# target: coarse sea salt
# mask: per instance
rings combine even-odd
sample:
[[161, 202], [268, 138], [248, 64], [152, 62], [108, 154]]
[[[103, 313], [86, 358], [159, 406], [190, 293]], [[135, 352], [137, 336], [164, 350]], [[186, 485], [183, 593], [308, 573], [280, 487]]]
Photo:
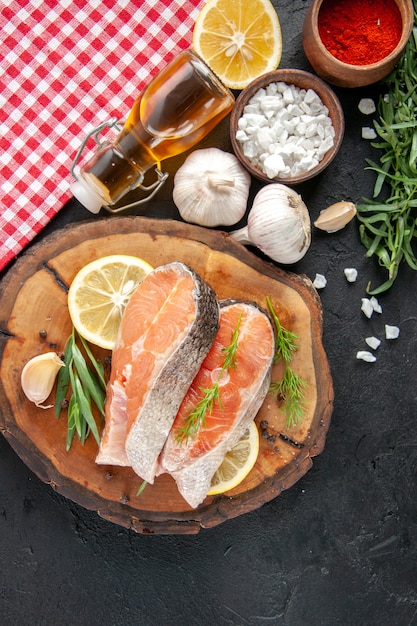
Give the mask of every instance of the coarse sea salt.
[[305, 173], [317, 166], [328, 151], [334, 144], [335, 131], [327, 108], [314, 90], [301, 88], [282, 82], [276, 82], [258, 90], [245, 107], [237, 126], [236, 139], [241, 146], [243, 153], [254, 166], [259, 168], [268, 178], [273, 179], [277, 177], [286, 178]]
[[372, 314], [373, 314], [374, 310], [370, 301], [368, 298], [362, 298], [361, 301], [361, 310], [365, 315], [367, 318], [371, 318]]
[[381, 342], [377, 337], [373, 336], [365, 338], [365, 341], [369, 347], [370, 347], [375, 350], [380, 346]]
[[374, 100], [370, 98], [363, 98], [359, 101], [358, 108], [359, 110], [362, 114], [369, 115], [375, 112], [376, 108]]
[[385, 333], [386, 339], [390, 340], [392, 339], [396, 339], [399, 337], [400, 331], [399, 327], [391, 325], [385, 325]]
[[352, 283], [356, 281], [357, 280], [358, 272], [356, 268], [345, 268], [344, 271], [345, 276], [348, 282]]
[[377, 360], [376, 359], [375, 355], [374, 355], [368, 351], [358, 351], [356, 355], [356, 358], [368, 362], [374, 362]]
[[313, 284], [316, 289], [320, 289], [324, 288], [327, 284], [327, 280], [325, 276], [321, 274], [317, 273], [316, 274], [313, 283]]
[[366, 298], [361, 298], [361, 308], [362, 312], [366, 315], [366, 317], [370, 318], [374, 312], [381, 314], [382, 312], [382, 308], [375, 296], [372, 296], [370, 299]]
[[370, 302], [374, 311], [380, 314], [382, 313], [382, 307], [379, 302], [375, 296], [373, 296], [370, 298]]
[[361, 132], [363, 140], [364, 139], [366, 139], [371, 140], [376, 138], [378, 136], [377, 135], [374, 129], [370, 127], [363, 127]]

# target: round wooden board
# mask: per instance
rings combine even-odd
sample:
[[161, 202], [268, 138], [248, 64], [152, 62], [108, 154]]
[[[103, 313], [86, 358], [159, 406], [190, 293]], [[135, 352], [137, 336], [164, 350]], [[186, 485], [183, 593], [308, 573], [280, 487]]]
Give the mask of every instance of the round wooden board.
[[[322, 451], [331, 416], [333, 403], [333, 386], [327, 358], [322, 345], [322, 309], [317, 293], [308, 278], [280, 270], [276, 266], [257, 257], [225, 233], [169, 220], [157, 220], [140, 217], [122, 217], [84, 222], [55, 233], [30, 249], [7, 274], [1, 286], [0, 339], [1, 358], [0, 381], [0, 428], [16, 452], [36, 475], [66, 497], [116, 523], [142, 533], [194, 533], [257, 508], [291, 486], [305, 474], [311, 466], [313, 457]], [[270, 296], [282, 325], [298, 335], [299, 346], [291, 366], [307, 383], [305, 398], [306, 414], [299, 426], [289, 429], [285, 425], [285, 414], [274, 397], [268, 394], [256, 420], [263, 433], [257, 463], [246, 479], [232, 491], [224, 495], [209, 497], [196, 509], [191, 509], [180, 496], [170, 476], [162, 475], [139, 495], [135, 495], [142, 480], [129, 468], [95, 465], [97, 445], [91, 436], [83, 447], [76, 439], [69, 452], [65, 452], [66, 416], [56, 419], [53, 411], [36, 408], [23, 394], [20, 383], [21, 369], [32, 356], [51, 350], [62, 353], [72, 328], [67, 308], [67, 289], [78, 270], [94, 258], [117, 253], [137, 255], [155, 266], [179, 260], [193, 267], [214, 289], [218, 298], [237, 298], [256, 301], [265, 308], [265, 297]], [[273, 372], [273, 380], [277, 380], [282, 372], [278, 363]], [[95, 348], [95, 355], [102, 358], [110, 354]]]

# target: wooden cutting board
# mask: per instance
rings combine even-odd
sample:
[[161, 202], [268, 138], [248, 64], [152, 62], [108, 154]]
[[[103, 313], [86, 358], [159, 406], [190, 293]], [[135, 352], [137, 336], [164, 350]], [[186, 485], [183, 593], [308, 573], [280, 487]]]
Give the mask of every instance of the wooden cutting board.
[[[31, 248], [7, 274], [1, 285], [0, 340], [1, 359], [0, 376], [0, 428], [15, 451], [36, 475], [66, 497], [116, 523], [142, 533], [196, 533], [203, 527], [210, 527], [259, 507], [299, 480], [312, 465], [312, 458], [322, 451], [330, 421], [333, 403], [333, 386], [327, 358], [322, 345], [322, 309], [317, 293], [308, 278], [280, 270], [273, 264], [259, 258], [225, 233], [170, 220], [157, 220], [140, 217], [121, 217], [84, 222], [55, 233]], [[69, 452], [65, 452], [66, 414], [57, 420], [52, 409], [42, 410], [28, 401], [21, 390], [20, 377], [24, 364], [35, 355], [52, 350], [62, 353], [72, 328], [67, 308], [67, 289], [80, 268], [97, 257], [119, 253], [139, 256], [155, 266], [179, 260], [194, 268], [215, 289], [218, 299], [235, 298], [255, 301], [265, 308], [265, 297], [269, 296], [283, 326], [297, 335], [299, 347], [291, 363], [293, 368], [307, 383], [305, 394], [305, 415], [298, 427], [285, 427], [285, 413], [276, 398], [268, 394], [256, 420], [261, 433], [259, 455], [255, 467], [238, 487], [224, 495], [209, 497], [196, 509], [191, 509], [182, 498], [170, 476], [164, 475], [157, 478], [154, 485], [148, 485], [139, 497], [136, 493], [142, 480], [129, 468], [96, 465], [97, 444], [91, 436], [83, 446], [75, 439]], [[277, 363], [273, 372], [273, 380], [279, 379], [283, 368]], [[111, 353], [96, 348], [95, 355], [103, 359]]]

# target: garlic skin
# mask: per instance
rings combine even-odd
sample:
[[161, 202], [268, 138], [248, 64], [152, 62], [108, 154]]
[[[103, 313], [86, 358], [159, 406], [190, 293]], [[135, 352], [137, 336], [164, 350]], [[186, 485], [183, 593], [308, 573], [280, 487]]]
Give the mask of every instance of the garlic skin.
[[309, 212], [300, 195], [285, 185], [277, 183], [272, 183], [263, 187], [254, 198], [253, 205], [249, 213], [247, 226], [229, 234], [242, 243], [256, 246], [265, 254], [275, 261], [282, 264], [291, 264], [297, 262], [306, 254], [311, 242], [311, 226]]
[[227, 226], [235, 224], [243, 217], [246, 211], [251, 179], [249, 174], [234, 155], [215, 148], [207, 148], [192, 152], [178, 170], [174, 178], [173, 199], [181, 216], [185, 221], [207, 227], [211, 227], [223, 225]]
[[329, 233], [335, 232], [341, 229], [349, 223], [353, 219], [357, 212], [356, 206], [351, 202], [345, 201], [341, 201], [332, 205], [321, 211], [319, 217], [314, 223], [316, 227]]
[[34, 357], [26, 363], [21, 373], [21, 384], [23, 391], [27, 398], [37, 406], [44, 409], [50, 408], [54, 405], [43, 406], [43, 402], [50, 396], [59, 369], [65, 365], [55, 352], [49, 352]]

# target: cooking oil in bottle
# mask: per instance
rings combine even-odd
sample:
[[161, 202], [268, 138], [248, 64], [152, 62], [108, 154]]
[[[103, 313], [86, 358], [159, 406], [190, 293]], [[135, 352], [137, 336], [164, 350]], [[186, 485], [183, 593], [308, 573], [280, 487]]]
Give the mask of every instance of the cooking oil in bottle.
[[194, 146], [228, 114], [234, 105], [234, 96], [217, 78], [200, 58], [192, 50], [186, 50], [173, 59], [150, 83], [136, 100], [122, 129], [113, 141], [101, 143], [92, 158], [80, 172], [78, 180], [72, 187], [74, 195], [93, 212], [97, 212], [104, 204], [109, 210], [129, 192], [141, 186], [146, 172], [161, 161], [185, 151]]

